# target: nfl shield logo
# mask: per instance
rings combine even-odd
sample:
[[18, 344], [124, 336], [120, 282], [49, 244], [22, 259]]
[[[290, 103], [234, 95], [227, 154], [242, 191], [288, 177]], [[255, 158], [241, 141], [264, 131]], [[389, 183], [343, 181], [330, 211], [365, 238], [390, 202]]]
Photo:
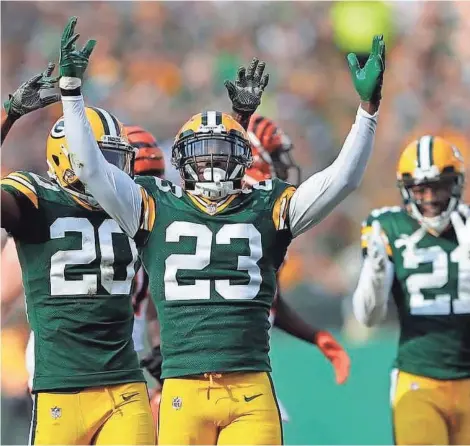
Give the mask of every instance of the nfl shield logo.
[[53, 419], [57, 419], [61, 417], [61, 408], [60, 408], [56, 406], [52, 408], [51, 409], [51, 415]]
[[174, 397], [172, 401], [172, 407], [176, 410], [180, 410], [182, 406], [182, 401], [180, 397]]
[[212, 203], [207, 206], [208, 213], [211, 215], [214, 215], [217, 211], [217, 205]]

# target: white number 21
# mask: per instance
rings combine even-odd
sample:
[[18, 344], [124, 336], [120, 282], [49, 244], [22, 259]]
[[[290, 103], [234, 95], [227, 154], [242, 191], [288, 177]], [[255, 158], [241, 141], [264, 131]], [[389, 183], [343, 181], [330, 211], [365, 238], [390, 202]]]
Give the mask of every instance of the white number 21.
[[448, 254], [439, 246], [434, 246], [427, 248], [420, 248], [408, 251], [403, 251], [404, 267], [408, 269], [415, 269], [421, 264], [432, 263], [432, 271], [428, 273], [411, 274], [406, 281], [406, 285], [410, 295], [410, 312], [414, 315], [447, 315], [451, 313], [451, 302], [452, 296], [448, 293], [436, 294], [432, 299], [424, 297], [423, 292], [424, 290], [438, 289], [446, 286], [449, 280], [449, 269], [452, 263], [457, 264], [458, 272], [457, 282], [458, 280], [457, 298], [452, 301], [453, 313], [458, 314], [465, 314], [470, 313], [470, 260], [467, 255], [460, 246], [450, 253], [450, 263]]

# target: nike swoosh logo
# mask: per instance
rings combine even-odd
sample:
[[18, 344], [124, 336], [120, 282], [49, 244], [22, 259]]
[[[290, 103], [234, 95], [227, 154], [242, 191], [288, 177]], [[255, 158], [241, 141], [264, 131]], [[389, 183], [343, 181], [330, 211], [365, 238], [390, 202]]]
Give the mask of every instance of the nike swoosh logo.
[[245, 402], [249, 402], [263, 395], [262, 393], [254, 395], [253, 395], [249, 397], [248, 398], [245, 394], [244, 398]]
[[140, 394], [138, 393], [140, 392], [132, 392], [134, 393], [129, 393], [123, 394], [121, 395], [124, 401], [128, 401], [134, 397]]

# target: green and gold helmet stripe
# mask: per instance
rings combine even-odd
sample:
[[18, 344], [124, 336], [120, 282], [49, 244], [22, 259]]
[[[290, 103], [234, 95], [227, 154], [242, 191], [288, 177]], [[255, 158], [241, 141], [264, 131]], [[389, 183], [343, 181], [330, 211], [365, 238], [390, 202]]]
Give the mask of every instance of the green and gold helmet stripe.
[[121, 136], [121, 129], [117, 119], [111, 114], [105, 110], [95, 107], [87, 107], [94, 111], [97, 115], [103, 127], [103, 131], [104, 135], [114, 136], [117, 137]]

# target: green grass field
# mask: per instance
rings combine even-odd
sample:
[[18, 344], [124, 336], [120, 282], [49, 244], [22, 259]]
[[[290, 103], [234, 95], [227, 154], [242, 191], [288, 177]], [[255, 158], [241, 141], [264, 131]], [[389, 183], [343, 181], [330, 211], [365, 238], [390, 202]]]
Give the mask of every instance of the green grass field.
[[359, 347], [348, 343], [337, 337], [351, 356], [351, 374], [347, 383], [342, 386], [336, 385], [332, 367], [315, 346], [297, 340], [274, 329], [271, 356], [273, 368], [273, 375], [278, 395], [289, 413], [291, 421], [284, 424], [284, 439], [286, 444], [393, 444], [392, 438], [391, 415], [389, 403], [389, 379], [391, 366], [396, 349], [396, 337], [392, 334], [386, 334], [365, 345]]

